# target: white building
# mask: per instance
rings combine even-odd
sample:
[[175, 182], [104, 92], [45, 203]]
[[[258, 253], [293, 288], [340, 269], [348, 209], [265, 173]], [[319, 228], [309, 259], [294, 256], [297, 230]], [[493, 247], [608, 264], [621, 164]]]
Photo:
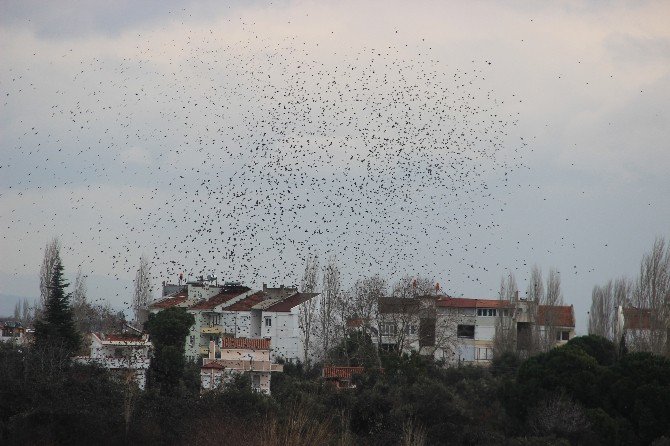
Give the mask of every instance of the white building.
[[88, 363], [95, 363], [114, 372], [122, 379], [128, 382], [135, 382], [141, 390], [146, 387], [146, 375], [150, 362], [150, 350], [152, 346], [147, 334], [136, 332], [119, 334], [111, 334], [91, 333], [90, 356], [76, 358], [79, 362]]
[[377, 322], [379, 334], [376, 339], [381, 348], [401, 350], [406, 352], [415, 351], [451, 363], [469, 363], [488, 364], [493, 359], [496, 330], [513, 330], [509, 334], [516, 344], [516, 349], [521, 352], [525, 350], [533, 332], [550, 340], [552, 346], [564, 344], [575, 335], [574, 311], [572, 306], [534, 306], [519, 298], [513, 300], [453, 298], [446, 296], [423, 296], [414, 298], [399, 298], [387, 297], [379, 299], [378, 306], [379, 317]]
[[272, 363], [270, 357], [270, 339], [222, 338], [220, 348], [216, 349], [214, 341], [210, 342], [210, 353], [207, 358], [203, 358], [203, 365], [201, 369], [201, 385], [204, 390], [214, 390], [228, 382], [237, 374], [247, 374], [250, 378], [252, 389], [270, 395], [270, 388], [271, 372], [283, 372], [283, 365]]
[[288, 287], [270, 288], [263, 284], [263, 290], [254, 290], [235, 282], [230, 282], [219, 287], [200, 283], [189, 283], [177, 292], [167, 296], [150, 305], [150, 312], [155, 313], [171, 307], [183, 307], [195, 317], [195, 323], [191, 328], [186, 341], [186, 357], [191, 360], [198, 360], [209, 355], [210, 342], [214, 341], [217, 352], [222, 348], [222, 339], [229, 338], [269, 339], [271, 342], [270, 357], [273, 362], [280, 358], [288, 361], [305, 360], [304, 341], [304, 333], [300, 324], [300, 312], [317, 294], [299, 293], [297, 289]]

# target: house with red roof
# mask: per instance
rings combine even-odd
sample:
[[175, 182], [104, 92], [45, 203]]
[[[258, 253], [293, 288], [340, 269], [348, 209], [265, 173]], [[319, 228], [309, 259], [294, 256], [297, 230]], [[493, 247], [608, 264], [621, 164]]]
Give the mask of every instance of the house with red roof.
[[380, 298], [378, 304], [379, 324], [379, 335], [376, 340], [382, 348], [418, 352], [449, 363], [489, 364], [493, 358], [497, 330], [512, 330], [511, 336], [517, 341], [517, 349], [523, 352], [526, 347], [523, 340], [532, 333], [539, 333], [549, 339], [552, 345], [562, 345], [576, 335], [573, 306], [552, 306], [536, 305], [517, 296], [514, 300], [471, 298], [458, 298], [447, 296], [419, 296], [412, 298]]
[[220, 286], [213, 286], [198, 282], [190, 282], [177, 291], [169, 294], [150, 306], [150, 311], [155, 312], [175, 306], [185, 307], [195, 318], [195, 324], [191, 327], [186, 343], [186, 357], [191, 360], [199, 360], [210, 355], [210, 341], [215, 343], [215, 358], [219, 358], [224, 338], [270, 339], [272, 347], [269, 351], [272, 361], [281, 358], [288, 361], [305, 360], [304, 345], [305, 334], [300, 324], [300, 313], [308, 304], [314, 306], [316, 294], [299, 293], [296, 287], [284, 287], [270, 288], [263, 284], [263, 290], [255, 290], [235, 282], [228, 282]]
[[661, 313], [648, 308], [628, 307], [619, 306], [617, 310], [617, 318], [618, 322], [616, 332], [617, 339], [621, 339], [624, 335], [627, 348], [633, 351], [646, 351], [664, 355], [667, 351], [667, 340], [670, 335], [670, 331]]
[[144, 389], [146, 384], [146, 376], [150, 363], [150, 351], [152, 347], [148, 334], [143, 333], [127, 325], [124, 332], [112, 334], [90, 333], [90, 355], [74, 358], [81, 363], [95, 363], [111, 371], [125, 381], [136, 383], [140, 389]]
[[350, 366], [324, 366], [322, 370], [322, 378], [327, 382], [331, 383], [338, 389], [352, 389], [357, 387], [352, 383], [353, 377], [357, 375], [362, 375], [366, 372], [364, 367]]
[[270, 340], [254, 338], [222, 338], [218, 350], [214, 341], [210, 341], [210, 352], [207, 358], [203, 358], [203, 364], [201, 368], [201, 382], [203, 390], [216, 390], [229, 381], [237, 374], [245, 374], [249, 376], [252, 388], [262, 393], [270, 394], [271, 372], [283, 372], [283, 365], [274, 363], [270, 360]]

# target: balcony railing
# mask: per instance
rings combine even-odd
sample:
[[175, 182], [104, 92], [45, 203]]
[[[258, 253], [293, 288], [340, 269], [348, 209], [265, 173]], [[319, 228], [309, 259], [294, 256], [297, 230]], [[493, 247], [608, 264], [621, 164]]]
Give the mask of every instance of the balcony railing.
[[219, 325], [211, 325], [213, 326], [208, 326], [202, 327], [201, 332], [203, 334], [222, 334], [224, 331], [223, 327]]

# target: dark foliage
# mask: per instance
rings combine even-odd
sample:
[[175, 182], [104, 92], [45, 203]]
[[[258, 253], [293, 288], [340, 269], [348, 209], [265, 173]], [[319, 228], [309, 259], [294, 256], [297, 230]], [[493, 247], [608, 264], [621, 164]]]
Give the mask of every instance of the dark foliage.
[[[629, 354], [617, 359], [610, 344], [601, 338], [585, 337], [522, 362], [513, 356], [498, 357], [491, 367], [444, 367], [418, 355], [380, 355], [385, 368], [372, 368], [355, 379], [356, 389], [339, 390], [320, 379], [320, 367], [307, 368], [302, 364], [285, 364], [284, 372], [272, 377], [272, 398], [252, 391], [246, 376], [240, 376], [218, 391], [200, 394], [189, 386], [185, 367], [175, 358], [181, 377], [162, 381], [160, 386], [139, 393], [129, 406], [126, 387], [107, 372], [96, 367], [76, 365], [65, 355], [38, 349], [22, 350], [10, 345], [0, 345], [0, 444], [80, 444], [211, 445], [223, 443], [240, 445], [291, 444], [343, 444], [387, 445], [410, 444], [407, 438], [423, 438], [425, 445], [552, 445], [587, 444], [591, 445], [666, 444], [670, 434], [670, 361], [650, 354]], [[177, 383], [179, 391], [165, 391], [168, 382]], [[176, 314], [169, 321], [179, 320], [184, 316]]]
[[194, 385], [199, 381], [199, 370], [187, 364], [184, 354], [185, 341], [191, 327], [195, 321], [194, 316], [188, 313], [185, 308], [173, 307], [156, 314], [151, 314], [145, 325], [154, 346], [151, 364], [148, 376], [148, 386], [154, 388], [159, 388], [162, 393], [167, 394], [179, 393], [185, 390], [197, 390], [199, 386]]
[[81, 344], [81, 336], [76, 327], [72, 309], [70, 305], [70, 294], [65, 292], [65, 288], [70, 285], [63, 279], [63, 266], [58, 256], [54, 268], [44, 311], [40, 318], [35, 321], [35, 345], [40, 349], [56, 348], [70, 354], [77, 352]]

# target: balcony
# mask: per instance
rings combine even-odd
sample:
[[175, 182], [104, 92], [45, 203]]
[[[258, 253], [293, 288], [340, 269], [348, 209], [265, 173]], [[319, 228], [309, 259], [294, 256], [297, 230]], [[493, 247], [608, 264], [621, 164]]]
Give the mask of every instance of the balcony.
[[211, 325], [213, 326], [208, 326], [202, 327], [201, 332], [203, 334], [222, 334], [224, 331], [222, 326], [218, 325]]

